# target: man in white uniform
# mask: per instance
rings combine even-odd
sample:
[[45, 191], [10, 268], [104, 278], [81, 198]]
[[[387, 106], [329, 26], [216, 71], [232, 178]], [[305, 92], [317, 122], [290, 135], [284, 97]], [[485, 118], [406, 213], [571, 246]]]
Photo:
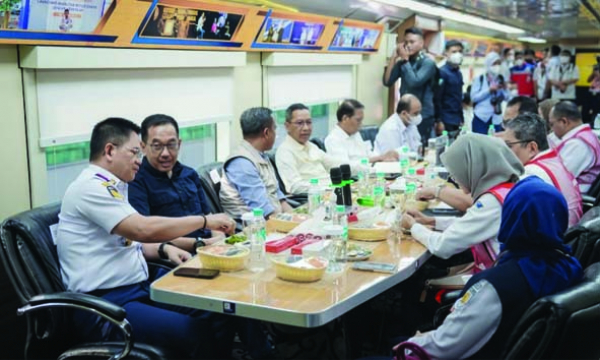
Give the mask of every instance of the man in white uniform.
[[373, 163], [383, 161], [393, 161], [398, 160], [398, 154], [395, 150], [391, 150], [382, 155], [378, 155], [372, 151], [370, 141], [364, 141], [359, 131], [362, 126], [364, 115], [364, 105], [358, 101], [353, 99], [347, 99], [342, 102], [338, 108], [336, 115], [339, 122], [325, 139], [325, 146], [328, 154], [345, 163], [350, 164], [352, 168], [359, 168], [361, 159], [367, 158], [369, 163]]
[[[219, 315], [206, 312], [154, 303], [149, 296], [149, 285], [153, 279], [148, 270], [146, 260], [162, 258], [180, 262], [188, 259], [190, 254], [166, 242], [199, 229], [213, 229], [231, 233], [234, 228], [234, 221], [224, 214], [173, 218], [141, 215], [127, 202], [127, 182], [132, 181], [141, 164], [140, 129], [136, 124], [122, 118], [109, 118], [97, 124], [93, 130], [90, 145], [90, 164], [68, 188], [62, 204], [57, 233], [57, 248], [63, 282], [69, 291], [87, 293], [102, 297], [127, 310], [127, 319], [135, 330], [135, 340], [185, 352], [194, 357], [227, 357], [231, 341], [227, 335], [215, 336], [217, 331], [233, 334], [221, 325], [227, 320]], [[118, 331], [113, 327], [103, 326], [95, 317], [77, 316], [75, 321], [82, 325], [87, 337], [97, 340], [112, 340]], [[151, 275], [160, 276], [163, 272]]]
[[294, 194], [302, 194], [308, 192], [310, 179], [329, 179], [329, 170], [333, 167], [339, 166], [341, 162], [319, 149], [316, 145], [309, 141], [312, 133], [312, 120], [309, 108], [302, 104], [292, 104], [286, 111], [286, 119], [285, 126], [288, 134], [283, 142], [276, 151], [276, 162], [277, 168], [288, 192]]
[[400, 148], [405, 145], [409, 147], [410, 151], [417, 152], [421, 143], [421, 138], [417, 126], [422, 122], [421, 111], [421, 103], [418, 98], [410, 94], [404, 94], [397, 104], [396, 113], [391, 116], [381, 126], [375, 140], [375, 151], [381, 155], [388, 152], [394, 150], [400, 153]]

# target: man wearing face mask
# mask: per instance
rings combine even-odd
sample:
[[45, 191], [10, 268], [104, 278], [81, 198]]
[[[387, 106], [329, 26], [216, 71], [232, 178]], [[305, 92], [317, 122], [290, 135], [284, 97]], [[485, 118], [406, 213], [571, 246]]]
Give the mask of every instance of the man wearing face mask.
[[504, 126], [506, 130], [498, 135], [515, 154], [524, 166], [524, 177], [533, 175], [537, 176], [547, 183], [556, 187], [564, 196], [567, 202], [569, 211], [569, 226], [576, 224], [582, 216], [582, 201], [578, 184], [575, 178], [564, 165], [555, 149], [549, 147], [546, 131], [546, 122], [537, 113], [527, 113], [519, 115]]
[[461, 42], [454, 40], [449, 40], [445, 46], [445, 54], [447, 58], [446, 64], [440, 68], [440, 85], [435, 97], [437, 110], [436, 113], [440, 115], [440, 119], [444, 124], [444, 128], [449, 132], [456, 132], [459, 128], [464, 123], [462, 107], [462, 89], [464, 84], [460, 66], [463, 60], [463, 46]]
[[417, 98], [422, 105], [422, 122], [418, 128], [422, 141], [425, 143], [430, 136], [433, 126], [435, 117], [434, 98], [434, 88], [436, 84], [438, 71], [435, 62], [426, 55], [423, 50], [424, 44], [423, 37], [423, 33], [420, 29], [412, 27], [406, 30], [404, 34], [404, 42], [399, 43], [386, 68], [383, 79], [384, 85], [390, 87], [394, 85], [398, 79], [401, 79], [400, 94], [411, 94]]
[[510, 76], [510, 70], [515, 64], [515, 53], [514, 49], [510, 48], [504, 48], [502, 54], [502, 60], [500, 66], [500, 73], [504, 78], [507, 82], [509, 80]]
[[516, 85], [516, 95], [523, 96], [534, 97], [535, 93], [533, 78], [533, 74], [536, 66], [532, 64], [533, 60], [532, 55], [533, 51], [529, 49], [524, 52], [517, 52], [515, 56], [515, 65], [510, 70], [510, 82]]
[[576, 97], [576, 92], [575, 85], [579, 80], [579, 70], [577, 66], [572, 63], [571, 54], [569, 50], [562, 50], [560, 57], [560, 66], [553, 67], [548, 75], [551, 86], [551, 98], [554, 99], [575, 101]]
[[473, 103], [474, 112], [474, 116], [472, 124], [472, 131], [476, 133], [487, 134], [490, 125], [494, 125], [496, 132], [502, 131], [502, 113], [501, 102], [509, 98], [504, 77], [500, 74], [501, 70], [501, 57], [496, 53], [492, 52], [487, 54], [485, 59], [486, 73], [474, 79], [471, 88], [470, 96]]
[[410, 94], [404, 94], [401, 98], [397, 105], [396, 112], [382, 124], [376, 137], [375, 142], [375, 151], [380, 154], [384, 154], [392, 150], [396, 150], [399, 154], [401, 146], [408, 146], [411, 152], [417, 152], [421, 142], [421, 137], [417, 128], [422, 120], [421, 112], [422, 106], [418, 98]]

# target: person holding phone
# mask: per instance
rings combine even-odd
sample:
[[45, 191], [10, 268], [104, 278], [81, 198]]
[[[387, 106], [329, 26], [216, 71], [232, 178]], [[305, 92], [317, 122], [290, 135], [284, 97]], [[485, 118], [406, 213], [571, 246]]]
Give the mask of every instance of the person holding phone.
[[[126, 318], [135, 330], [135, 340], [175, 350], [183, 356], [193, 358], [229, 358], [235, 329], [230, 319], [223, 315], [187, 308], [157, 303], [150, 299], [150, 283], [165, 273], [163, 269], [150, 273], [146, 261], [158, 259], [161, 251], [171, 260], [184, 261], [190, 258], [190, 253], [166, 243], [170, 240], [200, 229], [208, 229], [232, 233], [235, 228], [234, 220], [223, 214], [176, 217], [150, 216], [141, 215], [128, 202], [128, 183], [133, 180], [141, 164], [142, 152], [139, 135], [140, 127], [127, 119], [109, 118], [98, 123], [93, 129], [90, 144], [90, 164], [67, 189], [62, 203], [56, 237], [57, 250], [63, 282], [68, 291], [90, 294], [101, 297], [125, 309], [127, 314]], [[74, 312], [74, 323], [86, 341], [109, 341], [120, 337], [119, 329], [92, 314]]]
[[417, 97], [422, 105], [422, 121], [418, 127], [422, 143], [426, 144], [432, 132], [435, 117], [434, 98], [435, 87], [438, 79], [438, 70], [434, 61], [427, 56], [423, 50], [424, 45], [423, 32], [417, 28], [413, 27], [406, 30], [404, 34], [404, 41], [399, 43], [385, 70], [383, 78], [383, 84], [388, 87], [394, 86], [397, 80], [401, 78], [400, 95], [411, 94]]

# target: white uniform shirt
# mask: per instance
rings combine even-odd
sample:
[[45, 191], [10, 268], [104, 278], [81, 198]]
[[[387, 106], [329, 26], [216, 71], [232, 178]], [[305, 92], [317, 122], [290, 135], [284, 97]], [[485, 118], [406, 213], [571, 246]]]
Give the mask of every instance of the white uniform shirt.
[[419, 147], [421, 144], [421, 137], [416, 126], [412, 125], [406, 126], [398, 114], [394, 112], [381, 126], [375, 140], [375, 152], [379, 154], [383, 154], [391, 150], [395, 150], [400, 153], [400, 148], [405, 145], [408, 146], [411, 152], [417, 152]]
[[60, 212], [57, 233], [57, 249], [63, 282], [69, 291], [80, 292], [88, 292], [99, 289], [109, 289], [143, 281], [148, 278], [148, 271], [141, 244], [112, 233], [113, 229], [123, 220], [137, 211], [127, 202], [127, 185], [105, 169], [94, 165], [89, 165], [68, 188], [65, 194]]
[[488, 240], [492, 239], [492, 245], [496, 253], [499, 254], [499, 244], [496, 239], [500, 227], [501, 213], [501, 205], [498, 201], [495, 196], [489, 193], [485, 193], [471, 206], [463, 216], [459, 218], [451, 217], [435, 217], [435, 229], [444, 232], [433, 231], [420, 224], [416, 223], [411, 227], [412, 237], [423, 244], [431, 253], [441, 258], [446, 259], [467, 249], [474, 245], [482, 243]]
[[[548, 74], [549, 79], [555, 81], [561, 81], [578, 80], [580, 76], [578, 67], [573, 64], [569, 64], [566, 66], [561, 65], [552, 67], [552, 68]], [[563, 94], [558, 88], [552, 85], [552, 91], [551, 99], [569, 99], [573, 100], [576, 99], [576, 84], [569, 84]]]
[[[573, 139], [564, 145], [560, 151], [559, 154], [565, 166], [573, 175], [576, 179], [584, 170], [591, 168], [594, 164], [594, 155], [593, 151], [586, 143], [579, 139]], [[565, 141], [571, 138], [584, 127], [590, 126], [586, 124], [582, 124], [568, 132], [560, 139], [553, 134], [552, 133], [549, 137], [552, 143], [556, 146]], [[592, 185], [584, 185], [580, 184], [579, 187], [582, 194], [588, 193], [587, 192]]]
[[303, 145], [299, 143], [288, 135], [278, 148], [276, 154], [276, 163], [278, 171], [285, 185], [287, 191], [294, 194], [307, 193], [309, 189], [309, 183], [311, 178], [326, 179], [330, 179], [329, 170], [333, 167], [339, 166], [341, 162], [322, 151], [316, 145], [309, 141]]
[[353, 168], [360, 168], [360, 160], [364, 158], [369, 158], [375, 156], [371, 148], [371, 143], [368, 141], [364, 141], [359, 131], [349, 136], [339, 125], [336, 125], [329, 135], [325, 139], [324, 143], [328, 154], [343, 163], [349, 164]]
[[488, 343], [499, 327], [502, 316], [502, 306], [501, 301], [494, 287], [487, 280], [481, 280], [476, 283], [464, 294], [462, 298], [456, 301], [451, 312], [440, 327], [433, 331], [412, 338], [407, 341], [420, 345], [433, 359], [443, 359], [452, 360], [469, 358], [480, 350]]

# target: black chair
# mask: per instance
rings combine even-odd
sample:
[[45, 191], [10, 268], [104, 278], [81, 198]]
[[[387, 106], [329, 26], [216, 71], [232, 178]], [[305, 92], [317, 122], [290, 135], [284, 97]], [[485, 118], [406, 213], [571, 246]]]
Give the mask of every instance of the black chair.
[[[178, 358], [179, 356], [152, 346], [133, 342], [133, 333], [124, 309], [100, 298], [86, 294], [67, 292], [62, 281], [58, 257], [51, 233], [50, 226], [57, 223], [61, 204], [53, 204], [27, 211], [7, 219], [2, 225], [0, 232], [1, 243], [0, 258], [14, 288], [21, 306], [16, 312], [20, 315], [25, 315], [27, 323], [27, 333], [24, 358], [51, 358], [70, 359], [74, 358], [155, 359]], [[83, 343], [77, 338], [78, 332], [71, 321], [73, 309], [92, 312], [120, 328], [123, 334], [124, 341], [92, 343]]]
[[542, 298], [535, 302], [522, 317], [509, 338], [501, 358], [506, 359], [596, 359], [600, 358], [600, 342], [598, 342], [598, 327], [600, 323], [600, 262], [586, 268], [584, 282], [560, 293]]
[[286, 200], [293, 208], [300, 206], [304, 204], [308, 201], [308, 194], [289, 194], [286, 189], [283, 181], [278, 171], [275, 158], [275, 153], [270, 151], [267, 155], [275, 171], [276, 178], [279, 184], [279, 188], [282, 192], [282, 193], [286, 195]]
[[368, 126], [363, 126], [359, 131], [364, 141], [370, 141], [373, 146], [377, 135], [379, 130], [379, 125], [370, 125]]
[[600, 205], [600, 176], [598, 176], [586, 194], [582, 194], [583, 210], [585, 214], [590, 208]]
[[221, 185], [220, 181], [215, 183], [211, 176], [211, 172], [216, 171], [216, 174], [218, 174], [219, 180], [222, 176], [223, 170], [223, 162], [214, 162], [202, 166], [197, 169], [197, 173], [198, 173], [201, 181], [202, 187], [206, 195], [212, 213], [221, 213], [224, 211], [220, 201], [219, 194]]
[[573, 254], [579, 261], [584, 268], [593, 263], [600, 262], [600, 207], [594, 207], [582, 216], [578, 224], [568, 229], [565, 235], [565, 242], [573, 249]]
[[326, 150], [325, 145], [323, 139], [319, 138], [313, 138], [309, 141], [316, 145], [319, 149], [325, 152]]

